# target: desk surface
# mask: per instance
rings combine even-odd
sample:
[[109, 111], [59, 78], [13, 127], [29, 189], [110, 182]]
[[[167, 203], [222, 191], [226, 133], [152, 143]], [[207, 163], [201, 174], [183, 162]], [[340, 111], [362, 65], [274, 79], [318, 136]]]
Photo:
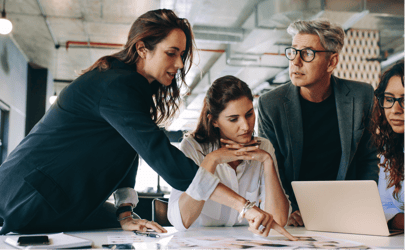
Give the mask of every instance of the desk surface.
[[[348, 241], [354, 241], [373, 248], [385, 248], [404, 249], [404, 234], [387, 237], [350, 234], [332, 233], [313, 231], [308, 231], [304, 228], [285, 227], [293, 236], [320, 236]], [[158, 239], [173, 239], [172, 235], [179, 239], [191, 239], [200, 237], [219, 237], [242, 238], [247, 238], [255, 240], [266, 240], [266, 238], [254, 235], [244, 227], [212, 227], [193, 229], [183, 232], [178, 232], [172, 227], [165, 227], [169, 230], [168, 237], [163, 236]], [[108, 244], [108, 236], [127, 236], [131, 237], [134, 235], [132, 232], [124, 231], [120, 229], [110, 229], [108, 230], [82, 231], [72, 232], [65, 232], [68, 234], [92, 240], [93, 242], [93, 248], [101, 248], [102, 244]], [[14, 249], [5, 243], [4, 242], [7, 236], [0, 236], [0, 249]], [[279, 236], [279, 234], [273, 230], [272, 230], [270, 238], [272, 237]], [[147, 237], [147, 241], [152, 241], [157, 240]]]

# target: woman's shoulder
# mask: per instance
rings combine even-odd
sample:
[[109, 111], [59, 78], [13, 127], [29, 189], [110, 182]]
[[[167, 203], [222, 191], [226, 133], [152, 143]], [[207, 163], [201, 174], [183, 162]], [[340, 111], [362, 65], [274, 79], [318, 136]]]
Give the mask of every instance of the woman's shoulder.
[[194, 137], [190, 135], [185, 135], [182, 140], [180, 144], [180, 149], [188, 148], [192, 148], [200, 150], [201, 148], [200, 142], [199, 144]]
[[181, 142], [180, 145], [179, 149], [189, 158], [191, 158], [198, 166], [203, 161], [204, 157], [204, 152], [201, 145], [191, 136], [185, 136]]
[[182, 140], [181, 143], [189, 143], [198, 144], [198, 143], [193, 136], [189, 135], [184, 135]]

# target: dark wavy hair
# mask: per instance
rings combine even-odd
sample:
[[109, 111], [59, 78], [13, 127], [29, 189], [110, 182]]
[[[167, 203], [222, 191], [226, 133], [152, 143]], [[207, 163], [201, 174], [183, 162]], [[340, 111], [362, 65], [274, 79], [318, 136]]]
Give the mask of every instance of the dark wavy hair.
[[389, 172], [388, 188], [395, 186], [393, 194], [394, 198], [398, 199], [399, 192], [401, 188], [400, 182], [404, 180], [404, 134], [395, 133], [386, 118], [384, 110], [378, 103], [378, 97], [383, 96], [389, 81], [394, 76], [399, 76], [404, 87], [404, 62], [400, 61], [384, 73], [378, 86], [374, 93], [377, 98], [374, 99], [374, 103], [371, 126], [371, 131], [374, 143], [380, 155], [384, 156], [384, 161], [378, 165], [385, 168], [384, 172]]
[[246, 97], [253, 102], [253, 96], [251, 91], [247, 84], [238, 78], [230, 75], [229, 75], [218, 78], [214, 81], [208, 90], [204, 99], [203, 107], [195, 130], [187, 135], [194, 137], [197, 142], [207, 145], [206, 151], [209, 145], [219, 145], [220, 139], [220, 135], [219, 128], [214, 127], [212, 123], [217, 120], [221, 112], [226, 108], [228, 103], [231, 101], [237, 100], [243, 97]]
[[151, 116], [154, 122], [161, 124], [173, 118], [179, 107], [180, 99], [180, 86], [185, 83], [185, 76], [188, 72], [191, 66], [193, 59], [193, 53], [195, 46], [194, 38], [191, 27], [187, 19], [178, 18], [172, 10], [163, 9], [149, 11], [137, 18], [130, 29], [127, 41], [122, 50], [114, 54], [102, 57], [96, 61], [93, 65], [82, 71], [83, 74], [96, 69], [101, 71], [108, 70], [111, 66], [112, 59], [117, 59], [131, 66], [136, 70], [136, 63], [139, 58], [136, 48], [136, 43], [142, 41], [145, 45], [146, 49], [153, 51], [158, 43], [165, 39], [170, 32], [175, 29], [180, 29], [185, 33], [186, 39], [186, 50], [182, 57], [184, 66], [181, 70], [180, 77], [174, 78], [170, 86], [165, 86], [155, 81], [151, 83], [153, 88], [153, 99], [155, 105], [151, 107]]

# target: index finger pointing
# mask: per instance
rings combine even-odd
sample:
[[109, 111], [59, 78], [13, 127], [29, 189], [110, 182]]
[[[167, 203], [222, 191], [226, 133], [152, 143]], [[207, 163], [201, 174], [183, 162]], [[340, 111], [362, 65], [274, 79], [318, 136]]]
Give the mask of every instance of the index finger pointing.
[[271, 225], [271, 228], [275, 229], [278, 232], [286, 237], [292, 241], [298, 241], [296, 240], [298, 239], [293, 236], [286, 230], [274, 221], [273, 222]]

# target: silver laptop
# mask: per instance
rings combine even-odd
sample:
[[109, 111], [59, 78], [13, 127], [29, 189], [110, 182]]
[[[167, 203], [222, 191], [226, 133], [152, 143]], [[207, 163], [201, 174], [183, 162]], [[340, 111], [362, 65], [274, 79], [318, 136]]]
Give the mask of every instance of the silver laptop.
[[376, 182], [374, 181], [293, 181], [292, 184], [293, 189], [303, 221], [307, 230], [358, 234], [386, 236], [403, 233], [403, 231], [389, 231], [380, 198]]

